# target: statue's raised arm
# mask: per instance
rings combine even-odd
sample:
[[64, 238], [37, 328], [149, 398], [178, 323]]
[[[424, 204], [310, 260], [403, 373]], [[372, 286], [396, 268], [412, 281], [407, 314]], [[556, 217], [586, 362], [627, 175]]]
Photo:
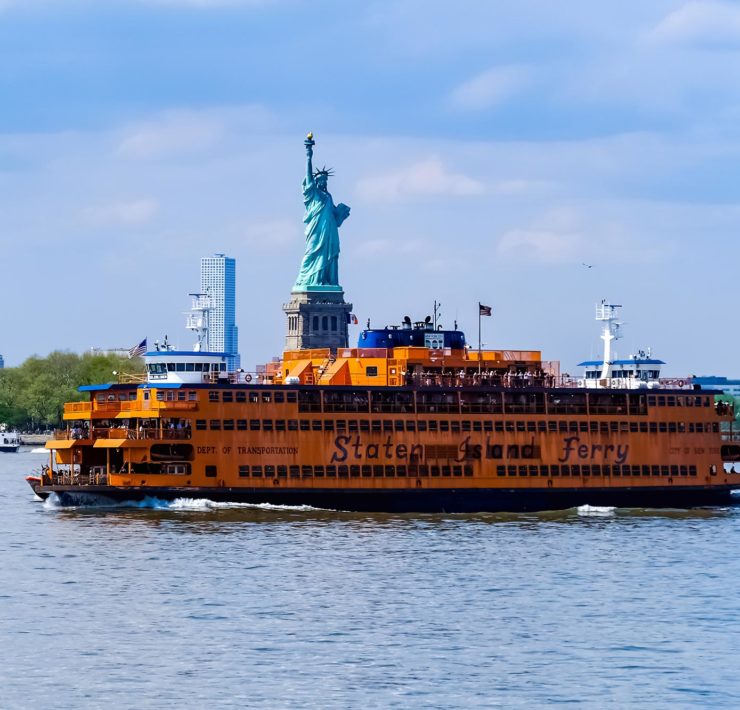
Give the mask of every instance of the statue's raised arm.
[[303, 192], [305, 208], [304, 221], [305, 225], [306, 247], [299, 274], [294, 286], [294, 292], [312, 288], [328, 287], [335, 289], [339, 287], [338, 274], [338, 262], [340, 249], [338, 228], [350, 214], [349, 207], [341, 203], [335, 206], [331, 195], [328, 191], [328, 178], [333, 172], [325, 167], [319, 170], [314, 170], [312, 162], [314, 145], [313, 134], [309, 133], [304, 141], [307, 159], [306, 176], [303, 182]]

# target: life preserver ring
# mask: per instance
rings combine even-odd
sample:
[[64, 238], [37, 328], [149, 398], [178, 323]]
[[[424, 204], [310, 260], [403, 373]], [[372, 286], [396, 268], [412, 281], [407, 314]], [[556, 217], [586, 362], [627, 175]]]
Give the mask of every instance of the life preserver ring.
[[679, 388], [683, 388], [685, 386], [685, 382], [683, 380], [679, 380], [678, 382], [678, 386]]
[[251, 374], [247, 373], [244, 377], [244, 381], [249, 384], [252, 380], [252, 378]]

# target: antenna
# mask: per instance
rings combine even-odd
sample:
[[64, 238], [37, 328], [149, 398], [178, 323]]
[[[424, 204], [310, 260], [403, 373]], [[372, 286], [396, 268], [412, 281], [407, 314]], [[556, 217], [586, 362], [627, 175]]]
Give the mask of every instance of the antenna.
[[192, 298], [190, 311], [186, 313], [186, 328], [194, 332], [197, 340], [194, 346], [194, 351], [199, 352], [208, 350], [208, 336], [209, 330], [210, 314], [213, 309], [211, 298], [207, 289], [205, 293], [189, 293]]
[[596, 307], [596, 320], [604, 323], [601, 338], [604, 342], [604, 350], [601, 377], [602, 379], [610, 377], [611, 361], [612, 357], [611, 346], [612, 341], [622, 338], [621, 329], [623, 323], [618, 320], [618, 309], [622, 307], [620, 304], [609, 304], [606, 299], [603, 299]]

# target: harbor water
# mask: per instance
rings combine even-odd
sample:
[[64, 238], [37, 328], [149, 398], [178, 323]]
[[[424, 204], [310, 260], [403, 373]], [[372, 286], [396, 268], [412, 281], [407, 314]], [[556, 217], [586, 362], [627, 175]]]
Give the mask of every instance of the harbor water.
[[559, 704], [587, 708], [740, 708], [740, 554], [740, 507], [685, 511], [578, 509], [552, 513], [505, 515], [386, 515], [219, 504], [184, 500], [169, 504], [152, 500], [136, 506], [63, 509], [36, 499], [23, 477], [46, 461], [44, 455], [26, 451], [0, 455], [0, 643], [4, 652], [0, 672], [0, 705], [4, 708], [159, 708], [163, 707], [346, 708], [530, 708]]

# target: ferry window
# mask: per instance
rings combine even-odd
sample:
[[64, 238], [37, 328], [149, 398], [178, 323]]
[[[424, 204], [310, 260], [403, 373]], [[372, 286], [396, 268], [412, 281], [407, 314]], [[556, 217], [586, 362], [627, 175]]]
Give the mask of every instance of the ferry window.
[[619, 431], [623, 433], [625, 433], [629, 432], [629, 422], [623, 421], [619, 423]]
[[445, 420], [443, 420], [439, 422], [440, 426], [440, 431], [443, 432], [448, 432], [449, 430], [449, 422]]
[[273, 465], [265, 465], [264, 470], [265, 477], [270, 478], [274, 478], [275, 474], [275, 466]]
[[409, 432], [415, 432], [416, 428], [416, 422], [412, 420], [410, 420], [406, 422], [406, 431]]
[[358, 431], [359, 426], [358, 425], [358, 421], [356, 420], [348, 420], [348, 431], [354, 432]]
[[285, 431], [286, 429], [286, 421], [281, 419], [275, 421], [275, 430], [278, 431]]
[[511, 465], [507, 467], [507, 473], [509, 477], [512, 477], [517, 475], [517, 467]]
[[472, 421], [473, 431], [480, 432], [482, 431], [482, 422], [478, 420]]
[[260, 429], [260, 420], [256, 419], [251, 419], [250, 422], [250, 430], [255, 431], [259, 431]]
[[307, 391], [303, 390], [298, 392], [298, 412], [321, 412], [321, 398], [320, 391]]
[[262, 421], [262, 430], [265, 431], [272, 431], [273, 429], [273, 421], [270, 419], [266, 419]]
[[283, 465], [279, 465], [278, 467], [277, 465], [277, 476], [282, 478], [286, 478], [287, 476], [287, 466]]
[[206, 430], [206, 420], [196, 420], [196, 430]]
[[670, 467], [670, 471], [672, 476], [678, 476], [679, 474], [679, 469], [678, 465], [671, 465]]
[[[322, 420], [311, 420], [310, 423], [312, 431], [322, 431]], [[308, 430], [308, 426], [309, 422], [308, 420], [301, 420], [301, 430]], [[305, 429], [303, 428], [305, 422]]]
[[667, 396], [667, 406], [672, 407], [676, 406], [676, 397], [674, 396]]
[[483, 423], [483, 430], [486, 432], [492, 432], [493, 430], [493, 422], [489, 420], [485, 420]]
[[185, 370], [185, 371], [190, 372], [194, 372], [195, 370], [195, 364], [191, 362], [190, 363], [186, 363]]
[[456, 476], [462, 476], [462, 466], [458, 465], [454, 465], [456, 466], [453, 466], [453, 475]]
[[372, 475], [372, 466], [368, 465], [362, 465], [361, 469], [361, 473], [362, 477], [371, 477]]
[[315, 466], [314, 469], [314, 476], [318, 478], [323, 478], [324, 476], [324, 467], [322, 466]]
[[695, 465], [691, 465], [689, 468], [689, 474], [692, 476], [696, 476], [697, 472], [697, 469]]
[[259, 401], [259, 393], [254, 391], [249, 393], [249, 402], [252, 403], [258, 403]]
[[447, 465], [443, 465], [441, 468], [441, 472], [443, 477], [450, 477], [452, 474], [451, 466]]
[[665, 422], [659, 422], [658, 428], [660, 433], [667, 433], [667, 423]]
[[298, 420], [288, 420], [287, 423], [287, 427], [289, 431], [297, 431], [299, 427], [298, 422]]
[[382, 425], [383, 423], [383, 431], [386, 432], [392, 432], [393, 430], [393, 422], [390, 420], [383, 420]]
[[674, 422], [669, 422], [668, 425], [668, 429], [669, 433], [676, 433], [677, 431], [677, 424]]
[[588, 422], [582, 421], [580, 422], [579, 423], [579, 431], [582, 432], [588, 432], [589, 428], [588, 426]]
[[284, 403], [285, 400], [283, 392], [275, 392], [274, 395], [274, 402], [277, 403]]
[[580, 476], [581, 474], [580, 469], [580, 465], [572, 465], [571, 468], [571, 475], [576, 476]]
[[639, 431], [642, 433], [647, 433], [648, 431], [648, 423], [643, 421], [639, 422]]
[[246, 392], [242, 391], [237, 391], [235, 394], [235, 401], [238, 403], [245, 403], [246, 401]]
[[205, 476], [215, 478], [217, 474], [217, 467], [214, 465], [206, 465], [205, 468]]
[[684, 407], [684, 397], [680, 396], [677, 396], [676, 399], [676, 406], [682, 407], [683, 405]]
[[636, 422], [630, 422], [629, 425], [629, 431], [633, 433], [637, 433], [638, 431], [638, 423]]
[[166, 394], [166, 400], [169, 401], [175, 401], [176, 397], [176, 392], [169, 390]]
[[438, 465], [434, 465], [430, 466], [430, 475], [433, 477], [439, 477], [440, 475], [440, 469]]
[[430, 432], [437, 432], [438, 430], [438, 422], [435, 420], [433, 420], [428, 422], [428, 428]]
[[579, 428], [579, 426], [578, 422], [576, 422], [572, 421], [568, 423], [568, 428], [569, 432], [578, 432]]
[[713, 434], [714, 433], [718, 433], [719, 431], [719, 423], [717, 422], [715, 422], [711, 424]]
[[420, 432], [425, 432], [427, 429], [427, 422], [425, 421], [418, 421], [417, 424], [417, 430]]
[[635, 465], [631, 466], [631, 475], [634, 476], [640, 476], [641, 471], [641, 467], [638, 465]]
[[651, 475], [650, 466], [646, 465], [641, 466], [642, 471], [642, 475], [645, 476], [649, 476]]
[[250, 474], [249, 466], [247, 465], [240, 465], [239, 468], [239, 477], [248, 477]]
[[497, 465], [496, 471], [496, 475], [500, 477], [502, 477], [506, 475], [506, 467], [502, 465]]
[[657, 399], [657, 405], [660, 407], [666, 406], [666, 397], [664, 396], [658, 396]]
[[518, 467], [518, 475], [521, 477], [526, 477], [528, 474], [528, 467], [523, 465]]
[[695, 424], [696, 429], [696, 432], [699, 433], [703, 433], [704, 431], [704, 427], [703, 423], [699, 422]]
[[349, 467], [345, 465], [344, 465], [337, 467], [338, 476], [341, 478], [347, 478], [349, 474]]
[[209, 391], [209, 401], [212, 402], [218, 402], [219, 400], [219, 392], [217, 391]]
[[462, 423], [462, 431], [465, 432], [470, 432], [471, 430], [471, 422], [468, 420], [463, 420]]
[[334, 431], [334, 421], [330, 419], [326, 420], [324, 420], [323, 425], [324, 431]]
[[303, 478], [308, 478], [313, 476], [313, 467], [309, 465], [305, 465], [301, 467], [301, 474]]
[[174, 372], [175, 370], [175, 364], [173, 363], [167, 363], [166, 367], [167, 367], [168, 372]]
[[182, 391], [178, 391], [177, 394], [177, 400], [180, 401], [185, 401], [186, 399], [186, 392]]
[[176, 366], [176, 371], [179, 372], [184, 372], [185, 370], [185, 363], [177, 363]]
[[651, 395], [647, 396], [648, 406], [652, 407], [656, 405], [656, 397]]
[[210, 420], [210, 429], [213, 430], [220, 430], [221, 428], [221, 421], [216, 419], [212, 420]]
[[164, 401], [164, 393], [162, 390], [158, 390], [156, 393], [156, 397], [157, 401]]
[[504, 430], [504, 422], [500, 421], [496, 421], [494, 424], [494, 428], [496, 432], [503, 432]]
[[346, 420], [343, 420], [339, 419], [341, 420], [336, 420], [336, 430], [339, 431], [344, 431], [347, 429], [347, 425]]
[[630, 476], [631, 474], [631, 467], [628, 465], [622, 465], [621, 467], [621, 471], [623, 476]]
[[561, 470], [562, 476], [570, 476], [571, 474], [570, 465], [561, 465]]
[[394, 477], [395, 475], [395, 467], [391, 465], [387, 465], [389, 466], [385, 466], [385, 476], [388, 477]]
[[378, 369], [377, 366], [370, 366], [366, 367], [366, 376], [369, 377], [377, 377], [378, 373]]
[[593, 476], [601, 476], [602, 471], [601, 470], [601, 465], [596, 464], [592, 466], [592, 472]]
[[550, 475], [553, 477], [558, 477], [560, 474], [560, 469], [559, 465], [555, 464], [557, 465], [551, 465], [550, 468]]
[[289, 468], [290, 477], [293, 478], [299, 478], [300, 476], [300, 467], [297, 465], [291, 465]]
[[652, 465], [651, 468], [651, 475], [655, 476], [659, 476], [660, 474], [660, 466], [658, 465]]
[[459, 433], [460, 431], [460, 421], [454, 419], [451, 423], [451, 431], [454, 433]]
[[583, 465], [581, 468], [582, 475], [585, 477], [591, 475], [591, 469], [590, 465]]
[[383, 475], [383, 468], [385, 468], [381, 465], [374, 465], [373, 468], [373, 475], [376, 477], [382, 477]]
[[237, 430], [243, 431], [247, 430], [247, 420], [243, 419], [238, 419], [236, 423], [236, 426]]
[[230, 431], [234, 429], [234, 420], [232, 419], [225, 419], [227, 420], [223, 420], [223, 429], [226, 430]]
[[537, 424], [538, 423], [530, 421], [526, 423], [526, 427], [528, 432], [536, 432]]
[[619, 431], [619, 422], [615, 422], [613, 421], [611, 422], [610, 423], [610, 431], [615, 433]]
[[261, 397], [261, 401], [264, 403], [270, 403], [272, 400], [272, 393], [270, 392], [264, 392]]
[[233, 401], [233, 392], [231, 391], [224, 391], [222, 394], [222, 401], [225, 403], [229, 403]]
[[262, 466], [253, 466], [252, 469], [251, 475], [254, 477], [262, 477]]
[[670, 470], [668, 465], [663, 465], [659, 468], [661, 468], [661, 476], [669, 476], [670, 474]]
[[657, 422], [649, 422], [649, 432], [652, 433], [657, 433], [658, 429], [658, 427]]
[[324, 393], [324, 411], [329, 412], [367, 412], [369, 404], [368, 401], [368, 394], [366, 391], [357, 390], [353, 391], [329, 391]]
[[287, 392], [286, 395], [286, 401], [290, 403], [296, 403], [297, 401], [297, 393], [295, 392]]
[[404, 430], [404, 421], [402, 420], [395, 420], [394, 423], [394, 427], [395, 431], [399, 432], [403, 432]]

